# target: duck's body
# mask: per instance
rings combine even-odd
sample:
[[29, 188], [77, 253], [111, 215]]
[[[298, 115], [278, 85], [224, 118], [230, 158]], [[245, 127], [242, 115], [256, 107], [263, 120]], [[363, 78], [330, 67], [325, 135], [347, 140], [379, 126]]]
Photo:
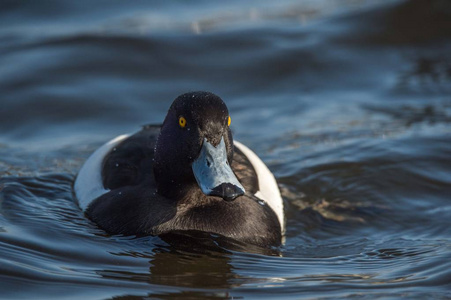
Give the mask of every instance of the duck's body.
[[[244, 242], [265, 246], [280, 244], [284, 226], [282, 201], [274, 177], [255, 154], [242, 144], [233, 141], [229, 128], [213, 123], [229, 115], [219, 97], [209, 93], [200, 92], [179, 96], [171, 107], [162, 126], [146, 126], [136, 134], [128, 136], [121, 136], [99, 148], [87, 161], [80, 171], [75, 183], [75, 191], [81, 207], [91, 219], [108, 232], [114, 234], [137, 235], [145, 234], [158, 235], [172, 231], [195, 230], [223, 235]], [[215, 164], [214, 160], [220, 160], [222, 154], [225, 164]], [[211, 112], [217, 105], [220, 112], [216, 115]], [[174, 117], [179, 119], [178, 127], [173, 125]], [[208, 173], [214, 170], [214, 180]], [[213, 121], [207, 120], [212, 115]]]

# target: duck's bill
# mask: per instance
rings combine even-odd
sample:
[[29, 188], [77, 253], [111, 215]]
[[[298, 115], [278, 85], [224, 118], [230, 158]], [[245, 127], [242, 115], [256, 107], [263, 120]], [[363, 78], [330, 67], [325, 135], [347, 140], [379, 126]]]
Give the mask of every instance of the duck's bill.
[[245, 193], [245, 189], [238, 180], [227, 161], [227, 153], [223, 137], [217, 147], [215, 147], [204, 138], [203, 144], [199, 155], [192, 164], [192, 169], [198, 184], [204, 194], [214, 196], [222, 197], [224, 200], [231, 201]]

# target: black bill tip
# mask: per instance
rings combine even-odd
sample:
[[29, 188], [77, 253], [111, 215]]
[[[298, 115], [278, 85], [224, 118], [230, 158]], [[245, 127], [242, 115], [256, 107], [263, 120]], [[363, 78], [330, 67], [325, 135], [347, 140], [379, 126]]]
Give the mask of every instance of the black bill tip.
[[218, 186], [211, 190], [211, 191], [210, 195], [214, 196], [218, 196], [222, 198], [227, 201], [232, 201], [236, 199], [238, 197], [244, 195], [244, 190], [239, 187], [230, 183], [223, 183]]

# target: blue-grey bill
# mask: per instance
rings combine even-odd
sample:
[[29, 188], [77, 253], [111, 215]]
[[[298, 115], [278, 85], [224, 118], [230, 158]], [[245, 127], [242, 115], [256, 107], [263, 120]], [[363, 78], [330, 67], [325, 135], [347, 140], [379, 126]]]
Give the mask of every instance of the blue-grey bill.
[[192, 164], [192, 169], [198, 184], [204, 194], [222, 197], [225, 200], [230, 201], [245, 193], [245, 189], [238, 180], [227, 161], [227, 153], [225, 145], [224, 138], [220, 138], [222, 139], [216, 148], [204, 138], [203, 144], [199, 155]]

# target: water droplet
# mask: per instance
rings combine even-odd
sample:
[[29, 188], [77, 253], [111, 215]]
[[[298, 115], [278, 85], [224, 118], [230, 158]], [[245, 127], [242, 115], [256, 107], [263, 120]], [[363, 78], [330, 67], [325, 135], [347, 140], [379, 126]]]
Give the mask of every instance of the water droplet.
[[119, 164], [117, 163], [114, 165], [117, 167], [119, 167]]
[[122, 192], [119, 192], [119, 195], [122, 195]]
[[116, 146], [114, 149], [113, 147], [113, 151], [116, 151], [117, 150]]

